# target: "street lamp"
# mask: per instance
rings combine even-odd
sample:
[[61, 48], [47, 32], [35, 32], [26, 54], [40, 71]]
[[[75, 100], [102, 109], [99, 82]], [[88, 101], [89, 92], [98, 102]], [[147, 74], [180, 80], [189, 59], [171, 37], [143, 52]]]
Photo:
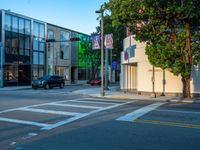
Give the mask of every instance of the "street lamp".
[[95, 13], [100, 14], [101, 14], [101, 96], [104, 96], [105, 95], [104, 90], [104, 39], [103, 24], [103, 12], [102, 12], [98, 10], [99, 11], [95, 11]]

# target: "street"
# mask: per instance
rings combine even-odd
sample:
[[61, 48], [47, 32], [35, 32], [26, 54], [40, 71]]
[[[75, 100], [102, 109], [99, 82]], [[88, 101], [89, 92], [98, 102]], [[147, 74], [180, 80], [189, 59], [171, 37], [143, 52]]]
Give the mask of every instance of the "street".
[[186, 103], [181, 103], [158, 101], [135, 100], [119, 99], [97, 98], [72, 93], [72, 91], [89, 88], [94, 88], [86, 85], [81, 85], [77, 86], [67, 86], [63, 89], [56, 88], [48, 90], [41, 89], [35, 90], [27, 88], [16, 90], [0, 90], [0, 149], [5, 150], [9, 149], [14, 150], [88, 150], [170, 150], [200, 150], [200, 145], [199, 141], [200, 137], [200, 104]]

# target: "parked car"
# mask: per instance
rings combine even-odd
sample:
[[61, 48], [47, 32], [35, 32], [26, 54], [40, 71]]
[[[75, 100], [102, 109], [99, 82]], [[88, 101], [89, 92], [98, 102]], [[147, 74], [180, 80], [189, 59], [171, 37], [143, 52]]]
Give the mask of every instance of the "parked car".
[[92, 85], [101, 85], [101, 78], [95, 78], [97, 79], [90, 80], [89, 84]]
[[47, 89], [51, 88], [56, 87], [64, 88], [65, 82], [63, 77], [62, 76], [52, 75], [54, 76], [46, 75], [48, 76], [44, 76], [40, 78], [37, 80], [33, 80], [32, 83], [32, 87], [33, 89], [42, 88]]

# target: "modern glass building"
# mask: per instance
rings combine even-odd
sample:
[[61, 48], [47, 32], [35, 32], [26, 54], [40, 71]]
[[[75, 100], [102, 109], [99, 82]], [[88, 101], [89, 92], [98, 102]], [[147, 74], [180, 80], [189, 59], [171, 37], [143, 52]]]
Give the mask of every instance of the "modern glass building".
[[45, 73], [45, 43], [46, 31], [47, 31], [46, 27], [46, 23], [38, 20], [21, 15], [11, 12], [8, 10], [1, 10], [0, 16], [1, 24], [1, 45], [2, 43], [1, 52], [1, 76], [1, 87], [4, 86], [30, 85], [31, 81], [32, 80], [37, 77], [43, 76]]
[[[80, 34], [87, 36], [88, 35], [48, 23], [32, 18], [15, 13], [8, 10], [0, 10], [0, 87], [11, 86], [30, 85], [32, 80], [36, 79], [44, 75], [48, 74], [52, 75], [53, 74], [62, 75], [66, 80], [66, 84], [75, 83], [79, 80], [78, 75], [80, 62], [78, 61], [79, 57], [78, 56], [81, 51], [79, 49], [80, 42], [61, 42], [64, 41], [69, 41], [71, 37], [76, 37]], [[58, 42], [52, 43], [46, 43], [46, 39], [54, 39]], [[80, 67], [82, 71], [82, 67], [80, 66]]]

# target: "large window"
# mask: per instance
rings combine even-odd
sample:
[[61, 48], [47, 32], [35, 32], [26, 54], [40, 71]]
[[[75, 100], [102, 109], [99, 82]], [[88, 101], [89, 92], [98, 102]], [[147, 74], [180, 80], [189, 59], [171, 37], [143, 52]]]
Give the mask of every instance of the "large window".
[[70, 45], [68, 41], [67, 43], [66, 40], [69, 40], [70, 38], [70, 33], [69, 32], [61, 31], [60, 34], [60, 40], [65, 42], [61, 42], [60, 45], [60, 59], [69, 59], [70, 57], [69, 58], [70, 52]]
[[11, 16], [6, 14], [5, 17], [5, 30], [10, 31], [11, 31]]
[[19, 33], [24, 34], [24, 19], [23, 18], [19, 18]]
[[28, 34], [29, 35], [31, 31], [31, 24], [30, 20], [25, 20], [25, 34]]
[[18, 18], [14, 16], [12, 16], [12, 32], [18, 32]]
[[[30, 37], [31, 25], [30, 26], [31, 21], [17, 16], [6, 14], [5, 15], [5, 61], [6, 63], [23, 64], [30, 64], [30, 59], [31, 49], [30, 45], [31, 45]], [[26, 33], [30, 33], [28, 34], [24, 34]]]
[[33, 27], [34, 28], [33, 31], [34, 38], [33, 41], [33, 48], [34, 52], [33, 57], [33, 64], [45, 65], [44, 64], [44, 59], [45, 43], [44, 39], [45, 35], [45, 28], [44, 24], [38, 23], [39, 22], [34, 22]]

